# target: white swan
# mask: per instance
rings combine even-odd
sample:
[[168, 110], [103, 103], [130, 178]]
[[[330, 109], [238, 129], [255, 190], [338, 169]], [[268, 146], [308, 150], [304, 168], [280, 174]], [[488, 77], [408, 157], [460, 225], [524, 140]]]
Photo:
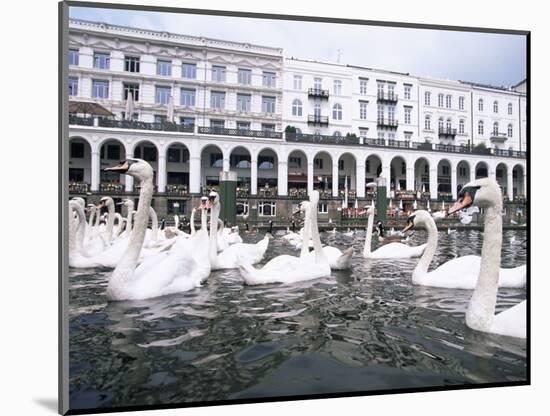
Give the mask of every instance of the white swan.
[[483, 178], [466, 184], [461, 190], [458, 196], [458, 201], [450, 208], [449, 213], [455, 212], [467, 207], [472, 204], [486, 208], [484, 228], [484, 236], [491, 236], [483, 240], [481, 264], [478, 270], [478, 276], [476, 285], [469, 303], [465, 318], [467, 326], [478, 331], [520, 338], [526, 338], [527, 328], [526, 320], [527, 314], [527, 301], [522, 302], [496, 315], [495, 315], [498, 287], [503, 274], [499, 275], [499, 267], [501, 258], [502, 238], [502, 218], [500, 214], [502, 210], [501, 190], [497, 182], [488, 178]]
[[[437, 248], [438, 238], [438, 232], [435, 222], [429, 213], [423, 210], [415, 211], [408, 219], [406, 227], [404, 231], [411, 229], [421, 223], [428, 231], [428, 240], [427, 247], [412, 274], [412, 283], [419, 285], [448, 288], [469, 289], [473, 289], [476, 285], [479, 271], [482, 260], [479, 256], [471, 255], [464, 256], [453, 259], [441, 265], [429, 273], [428, 269]], [[526, 280], [526, 265], [510, 269], [500, 269], [500, 274], [499, 287], [524, 287]], [[499, 230], [500, 238], [503, 231]]]
[[115, 211], [115, 205], [113, 199], [110, 197], [103, 197], [100, 199], [100, 203], [98, 207], [98, 211], [101, 212], [101, 209], [107, 207], [108, 211], [105, 230], [103, 231], [103, 235], [106, 242], [109, 243], [113, 240], [113, 230], [115, 215], [114, 217]]
[[[239, 270], [246, 284], [253, 285], [259, 284], [276, 283], [290, 284], [296, 282], [315, 279], [323, 277], [330, 276], [331, 270], [327, 259], [321, 247], [320, 238], [318, 233], [312, 233], [314, 248], [314, 255], [308, 255], [308, 248], [304, 243], [300, 256], [281, 255], [274, 258], [267, 263], [260, 269], [256, 269], [252, 265], [244, 263], [239, 266]], [[319, 192], [314, 190], [310, 195], [310, 204], [300, 204], [300, 210], [306, 213], [306, 220], [304, 226], [304, 240], [308, 242], [311, 231], [317, 228], [317, 206], [319, 199]]]
[[374, 217], [374, 207], [370, 205], [367, 209], [368, 219], [367, 228], [363, 253], [363, 258], [376, 259], [407, 258], [417, 257], [421, 256], [427, 244], [416, 246], [411, 246], [398, 242], [391, 242], [380, 247], [376, 251], [371, 251], [372, 232]]
[[[128, 245], [122, 257], [109, 279], [107, 290], [107, 297], [111, 300], [133, 300], [150, 298], [189, 290], [199, 286], [203, 280], [207, 278], [210, 273], [210, 265], [208, 261], [208, 239], [205, 233], [198, 233], [196, 237], [192, 239], [179, 238], [173, 245], [171, 250], [167, 250], [147, 259], [141, 265], [137, 266], [141, 250], [144, 242], [153, 190], [153, 169], [148, 163], [140, 159], [128, 159], [124, 162], [105, 170], [130, 175], [139, 181], [140, 193], [133, 231], [129, 239]], [[197, 256], [203, 255], [200, 261], [189, 254], [191, 251]]]
[[259, 262], [263, 259], [269, 243], [269, 237], [267, 234], [262, 240], [255, 244], [238, 243], [230, 246], [220, 253], [217, 252], [218, 242], [218, 222], [220, 210], [220, 201], [218, 193], [212, 191], [209, 196], [207, 207], [211, 210], [210, 225], [210, 246], [209, 250], [210, 256], [210, 261], [212, 270], [227, 269], [237, 268], [242, 263], [251, 264], [255, 264]]

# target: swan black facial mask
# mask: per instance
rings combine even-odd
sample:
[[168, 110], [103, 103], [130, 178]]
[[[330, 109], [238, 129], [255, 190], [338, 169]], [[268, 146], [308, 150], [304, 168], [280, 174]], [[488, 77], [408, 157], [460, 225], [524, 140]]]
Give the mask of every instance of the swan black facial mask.
[[448, 214], [451, 214], [461, 210], [467, 208], [473, 204], [475, 197], [476, 192], [480, 189], [480, 186], [467, 186], [462, 188], [458, 195], [458, 199], [452, 207], [448, 210]]

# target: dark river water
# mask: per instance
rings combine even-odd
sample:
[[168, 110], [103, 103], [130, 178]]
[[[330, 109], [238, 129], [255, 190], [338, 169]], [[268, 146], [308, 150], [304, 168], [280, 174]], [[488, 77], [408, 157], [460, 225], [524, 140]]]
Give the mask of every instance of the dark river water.
[[[526, 380], [526, 341], [475, 332], [465, 326], [463, 317], [472, 291], [431, 288], [411, 285], [411, 274], [417, 260], [364, 260], [361, 255], [364, 232], [352, 237], [322, 233], [322, 242], [342, 248], [352, 245], [356, 248], [352, 271], [333, 272], [330, 278], [291, 285], [245, 286], [236, 270], [213, 272], [203, 287], [189, 292], [144, 301], [107, 302], [105, 291], [110, 269], [70, 270], [70, 409], [161, 404], [263, 397], [457, 385]], [[456, 256], [480, 253], [482, 233], [478, 231], [459, 231], [452, 234], [439, 232], [439, 246], [432, 268]], [[526, 248], [520, 245], [510, 246], [511, 237], [523, 242], [526, 231], [504, 231], [502, 264], [506, 267], [526, 264]], [[498, 312], [525, 299], [525, 289], [500, 289], [498, 299]], [[277, 236], [270, 244], [265, 261], [283, 253], [298, 253]], [[426, 233], [416, 230], [409, 245], [426, 242]], [[245, 236], [245, 242], [258, 241], [263, 235]]]

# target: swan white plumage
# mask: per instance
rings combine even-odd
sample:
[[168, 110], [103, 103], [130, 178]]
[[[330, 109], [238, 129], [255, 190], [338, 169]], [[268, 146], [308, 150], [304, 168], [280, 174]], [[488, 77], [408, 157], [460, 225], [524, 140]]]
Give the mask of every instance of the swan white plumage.
[[[319, 234], [313, 232], [312, 237], [314, 248], [314, 256], [308, 254], [308, 248], [304, 243], [300, 256], [281, 255], [274, 258], [267, 263], [260, 269], [256, 269], [252, 265], [244, 263], [239, 266], [240, 273], [246, 284], [253, 285], [257, 284], [278, 283], [288, 284], [330, 276], [331, 270], [327, 259], [321, 247]], [[300, 208], [306, 215], [306, 220], [304, 226], [304, 240], [308, 241], [310, 237], [310, 233], [317, 228], [317, 206], [319, 199], [319, 192], [314, 190], [310, 195], [310, 204], [304, 205], [300, 204]]]
[[421, 256], [427, 244], [416, 246], [411, 246], [398, 242], [392, 242], [382, 246], [375, 251], [371, 251], [372, 232], [374, 217], [374, 207], [370, 205], [367, 209], [368, 218], [367, 229], [363, 254], [363, 258], [376, 259], [407, 258], [417, 257]]
[[[436, 251], [438, 242], [438, 232], [435, 222], [429, 213], [423, 210], [420, 210], [413, 213], [408, 219], [404, 231], [411, 229], [416, 226], [421, 224], [427, 229], [428, 235], [428, 241], [427, 246], [424, 252], [412, 274], [412, 283], [419, 285], [448, 288], [467, 289], [474, 289], [476, 285], [482, 258], [474, 255], [468, 255], [452, 259], [430, 272], [427, 271]], [[500, 268], [499, 287], [524, 287], [526, 280], [526, 265], [510, 269]]]
[[468, 327], [478, 331], [520, 338], [526, 338], [527, 330], [527, 301], [523, 301], [504, 311], [495, 315], [498, 287], [502, 274], [499, 278], [499, 267], [501, 258], [502, 238], [502, 203], [500, 187], [497, 182], [488, 178], [483, 178], [466, 184], [461, 190], [458, 196], [458, 200], [448, 212], [452, 213], [467, 207], [472, 204], [486, 208], [484, 230], [484, 235], [491, 237], [483, 240], [481, 263], [478, 272], [477, 282], [468, 306], [465, 319]]
[[210, 247], [209, 245], [210, 261], [212, 270], [227, 269], [237, 268], [242, 263], [251, 264], [255, 264], [259, 262], [263, 259], [269, 243], [269, 236], [267, 235], [256, 244], [238, 243], [230, 246], [220, 253], [217, 252], [218, 242], [218, 222], [220, 210], [220, 199], [218, 193], [211, 192], [208, 199], [208, 203], [207, 207], [211, 210], [210, 225]]
[[[145, 299], [190, 290], [199, 286], [203, 280], [207, 278], [210, 273], [210, 265], [208, 259], [208, 239], [205, 233], [199, 233], [192, 239], [179, 238], [173, 244], [172, 248], [149, 258], [138, 266], [138, 261], [145, 237], [151, 201], [154, 189], [153, 184], [153, 169], [148, 163], [141, 159], [129, 159], [105, 170], [130, 175], [139, 181], [140, 192], [137, 212], [135, 216], [134, 228], [124, 253], [109, 279], [107, 290], [107, 297], [111, 300], [130, 300]], [[195, 253], [195, 257], [191, 256], [190, 252]], [[202, 254], [203, 258], [196, 258]]]

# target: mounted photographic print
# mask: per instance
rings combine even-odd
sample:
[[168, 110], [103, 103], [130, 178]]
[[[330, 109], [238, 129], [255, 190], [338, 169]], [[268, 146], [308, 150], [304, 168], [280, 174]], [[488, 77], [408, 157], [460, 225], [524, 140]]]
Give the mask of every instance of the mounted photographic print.
[[335, 397], [529, 384], [529, 32], [280, 15], [64, 2], [60, 4], [60, 215], [62, 219], [60, 265], [60, 413], [85, 413]]

